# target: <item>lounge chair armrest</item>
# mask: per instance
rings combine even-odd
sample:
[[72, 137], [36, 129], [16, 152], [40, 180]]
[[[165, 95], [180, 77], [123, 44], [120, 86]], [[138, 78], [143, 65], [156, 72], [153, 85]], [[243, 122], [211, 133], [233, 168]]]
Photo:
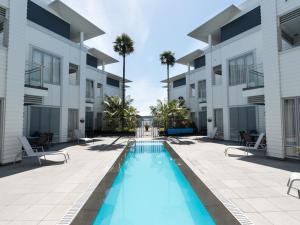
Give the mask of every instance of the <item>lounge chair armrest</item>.
[[246, 145], [248, 147], [252, 147], [257, 143], [253, 142], [247, 142]]

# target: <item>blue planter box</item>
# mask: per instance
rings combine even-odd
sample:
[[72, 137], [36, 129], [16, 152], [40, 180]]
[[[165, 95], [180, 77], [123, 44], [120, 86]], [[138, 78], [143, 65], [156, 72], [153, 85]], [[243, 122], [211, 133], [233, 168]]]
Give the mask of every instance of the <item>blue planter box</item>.
[[167, 130], [167, 135], [183, 135], [192, 134], [194, 133], [194, 129], [192, 128], [171, 128]]

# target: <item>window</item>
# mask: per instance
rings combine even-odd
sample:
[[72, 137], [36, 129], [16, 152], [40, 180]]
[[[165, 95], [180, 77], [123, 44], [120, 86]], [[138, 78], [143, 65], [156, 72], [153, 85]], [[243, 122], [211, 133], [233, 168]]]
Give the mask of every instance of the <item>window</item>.
[[190, 87], [190, 97], [196, 97], [196, 93], [195, 84], [191, 84]]
[[183, 79], [180, 79], [173, 81], [173, 88], [174, 88], [186, 85], [186, 78], [181, 78]]
[[239, 131], [244, 131], [252, 133], [256, 133], [258, 132], [257, 127], [257, 122], [256, 107], [254, 106], [246, 106], [244, 107], [236, 107], [230, 108], [230, 136], [231, 140], [239, 140], [239, 135], [240, 137]]
[[42, 107], [31, 107], [30, 112], [30, 136], [37, 136], [43, 133], [52, 133], [53, 135], [53, 142], [59, 142], [60, 117], [60, 109], [58, 108]]
[[299, 26], [300, 22], [300, 8], [297, 9], [284, 15], [280, 17], [280, 21], [281, 39], [281, 46], [280, 46], [282, 51], [290, 49], [296, 47], [300, 46], [300, 30]]
[[201, 80], [203, 81], [199, 81], [198, 84], [198, 93], [199, 101], [202, 102], [206, 102], [206, 80]]
[[206, 64], [206, 59], [205, 55], [202, 56], [194, 60], [194, 68], [197, 69], [205, 66]]
[[33, 63], [44, 66], [43, 67], [43, 79], [45, 83], [54, 84], [60, 85], [60, 78], [61, 62], [60, 58], [56, 57], [46, 53], [42, 52], [38, 50], [33, 50], [33, 55], [32, 57]]
[[237, 58], [233, 59], [229, 61], [229, 85], [232, 86], [236, 85], [245, 84], [246, 82], [248, 70], [249, 66], [253, 66], [254, 62], [254, 58], [252, 52], [251, 54], [247, 54]]
[[214, 127], [217, 128], [217, 132], [216, 135], [217, 137], [222, 139], [223, 138], [224, 138], [223, 120], [223, 109], [219, 108], [220, 109], [214, 109]]
[[94, 82], [91, 80], [86, 80], [86, 98], [93, 99], [94, 97]]
[[75, 85], [73, 86], [79, 85], [79, 70], [78, 66], [71, 63], [69, 65], [69, 84], [71, 85]]
[[286, 156], [289, 157], [295, 158], [295, 157], [299, 158], [300, 156], [299, 152], [300, 140], [300, 97], [296, 98], [286, 99], [284, 101], [284, 137], [284, 141]]
[[113, 79], [109, 77], [107, 77], [107, 84], [111, 86], [118, 87], [119, 89], [120, 85], [120, 81], [118, 80]]
[[79, 128], [78, 122], [79, 118], [78, 113], [78, 109], [69, 109], [68, 112], [68, 136], [69, 138], [73, 136], [72, 135], [74, 131], [75, 130]]
[[222, 65], [217, 65], [219, 66], [215, 66], [213, 69], [212, 85], [217, 86], [217, 85], [221, 85], [222, 83]]

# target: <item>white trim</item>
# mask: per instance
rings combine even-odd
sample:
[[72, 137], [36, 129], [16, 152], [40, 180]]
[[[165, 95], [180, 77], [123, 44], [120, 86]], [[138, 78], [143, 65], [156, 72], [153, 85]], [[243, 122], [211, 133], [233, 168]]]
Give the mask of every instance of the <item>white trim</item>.
[[226, 46], [227, 45], [231, 44], [239, 40], [249, 36], [257, 32], [261, 31], [261, 25], [259, 25], [255, 27], [244, 32], [229, 39], [216, 45], [212, 46], [211, 50], [207, 47], [205, 50], [205, 54], [216, 51], [217, 50]]
[[54, 32], [43, 27], [35, 23], [28, 20], [27, 19], [27, 24], [28, 26], [37, 30], [44, 33], [45, 34], [62, 42], [69, 45], [70, 46], [85, 52], [86, 53], [88, 52], [88, 48], [85, 46], [81, 46], [80, 44], [73, 42], [70, 40], [59, 35]]

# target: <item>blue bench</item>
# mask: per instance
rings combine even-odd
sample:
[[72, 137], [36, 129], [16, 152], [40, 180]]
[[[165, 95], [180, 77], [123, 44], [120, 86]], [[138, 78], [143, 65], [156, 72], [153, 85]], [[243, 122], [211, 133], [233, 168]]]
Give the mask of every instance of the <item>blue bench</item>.
[[194, 129], [192, 128], [171, 128], [167, 130], [167, 135], [183, 135], [192, 134], [194, 133]]

